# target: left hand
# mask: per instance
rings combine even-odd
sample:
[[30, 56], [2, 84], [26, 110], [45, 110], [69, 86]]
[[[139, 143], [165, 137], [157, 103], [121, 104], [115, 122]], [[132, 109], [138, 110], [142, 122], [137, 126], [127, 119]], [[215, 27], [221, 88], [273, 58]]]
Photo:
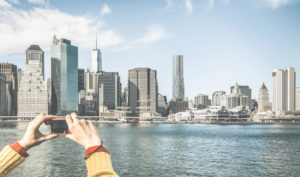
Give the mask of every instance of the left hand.
[[40, 114], [40, 115], [36, 117], [33, 121], [30, 122], [23, 137], [20, 141], [18, 141], [21, 146], [25, 149], [27, 150], [34, 146], [38, 145], [47, 140], [53, 139], [54, 138], [60, 135], [55, 134], [51, 134], [47, 135], [42, 134], [39, 130], [40, 125], [44, 123], [44, 121], [50, 120], [56, 117], [52, 115], [48, 115]]

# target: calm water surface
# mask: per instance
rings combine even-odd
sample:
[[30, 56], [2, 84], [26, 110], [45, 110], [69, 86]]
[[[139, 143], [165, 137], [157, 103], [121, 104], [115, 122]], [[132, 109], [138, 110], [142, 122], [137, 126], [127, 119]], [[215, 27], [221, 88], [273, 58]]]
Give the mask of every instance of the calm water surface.
[[[121, 176], [300, 176], [300, 125], [182, 125], [178, 124], [172, 125], [160, 124], [96, 124], [98, 129], [104, 142], [105, 146], [111, 154], [113, 165], [116, 172]], [[38, 177], [53, 176], [69, 177], [80, 176], [86, 176], [86, 169], [83, 158], [84, 156], [84, 149], [75, 143], [62, 136], [51, 141], [44, 143], [28, 151], [30, 155], [23, 164], [14, 170], [11, 176], [19, 177], [22, 176], [27, 177], [34, 176]], [[0, 148], [21, 138], [27, 126], [28, 122], [0, 122]], [[49, 127], [43, 125], [42, 132], [49, 132]]]

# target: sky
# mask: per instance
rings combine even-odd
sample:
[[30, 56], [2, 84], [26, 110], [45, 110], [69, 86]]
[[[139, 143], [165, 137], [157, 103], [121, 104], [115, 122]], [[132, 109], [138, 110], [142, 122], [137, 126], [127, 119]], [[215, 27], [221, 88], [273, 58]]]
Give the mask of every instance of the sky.
[[[119, 72], [123, 88], [127, 85], [128, 70], [137, 67], [148, 67], [157, 71], [159, 93], [166, 95], [170, 99], [172, 95], [172, 56], [176, 54], [184, 54], [184, 72], [185, 94], [191, 99], [199, 93], [210, 95], [217, 90], [223, 90], [228, 93], [231, 86], [237, 82], [242, 85], [248, 85], [252, 90], [253, 98], [257, 98], [259, 89], [264, 81], [271, 95], [272, 74], [273, 69], [293, 67], [298, 71], [300, 63], [300, 0], [161, 0], [142, 1], [138, 0], [45, 0], [0, 0], [0, 62], [6, 62], [13, 63], [24, 70], [25, 66], [25, 50], [32, 44], [38, 44], [45, 52], [45, 63], [46, 77], [50, 77], [50, 49], [53, 35], [71, 40], [72, 44], [78, 47], [79, 68], [90, 68], [91, 62], [91, 51], [95, 48], [96, 32], [98, 36], [98, 45], [102, 51], [103, 71]], [[300, 81], [299, 76], [296, 83]]]

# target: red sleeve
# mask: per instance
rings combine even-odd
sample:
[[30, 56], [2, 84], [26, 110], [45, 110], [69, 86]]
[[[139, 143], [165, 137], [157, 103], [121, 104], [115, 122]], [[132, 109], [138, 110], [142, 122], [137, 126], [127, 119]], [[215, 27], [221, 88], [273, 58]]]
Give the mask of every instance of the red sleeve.
[[[100, 145], [96, 145], [98, 146], [93, 146], [88, 148], [86, 151], [86, 156], [87, 156], [94, 152]], [[104, 152], [109, 153], [103, 145], [101, 148], [96, 151], [97, 152]]]
[[26, 158], [27, 157], [29, 156], [26, 151], [18, 142], [14, 142], [14, 143], [10, 145], [11, 148], [17, 152], [22, 156]]

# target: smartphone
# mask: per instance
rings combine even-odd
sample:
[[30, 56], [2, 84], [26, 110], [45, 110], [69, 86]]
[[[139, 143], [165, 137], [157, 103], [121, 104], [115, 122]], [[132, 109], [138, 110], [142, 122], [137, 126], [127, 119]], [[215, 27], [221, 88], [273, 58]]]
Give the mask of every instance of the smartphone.
[[68, 134], [71, 132], [68, 130], [68, 126], [66, 122], [65, 118], [53, 118], [55, 119], [51, 119], [50, 123], [51, 127], [51, 133], [60, 134]]

